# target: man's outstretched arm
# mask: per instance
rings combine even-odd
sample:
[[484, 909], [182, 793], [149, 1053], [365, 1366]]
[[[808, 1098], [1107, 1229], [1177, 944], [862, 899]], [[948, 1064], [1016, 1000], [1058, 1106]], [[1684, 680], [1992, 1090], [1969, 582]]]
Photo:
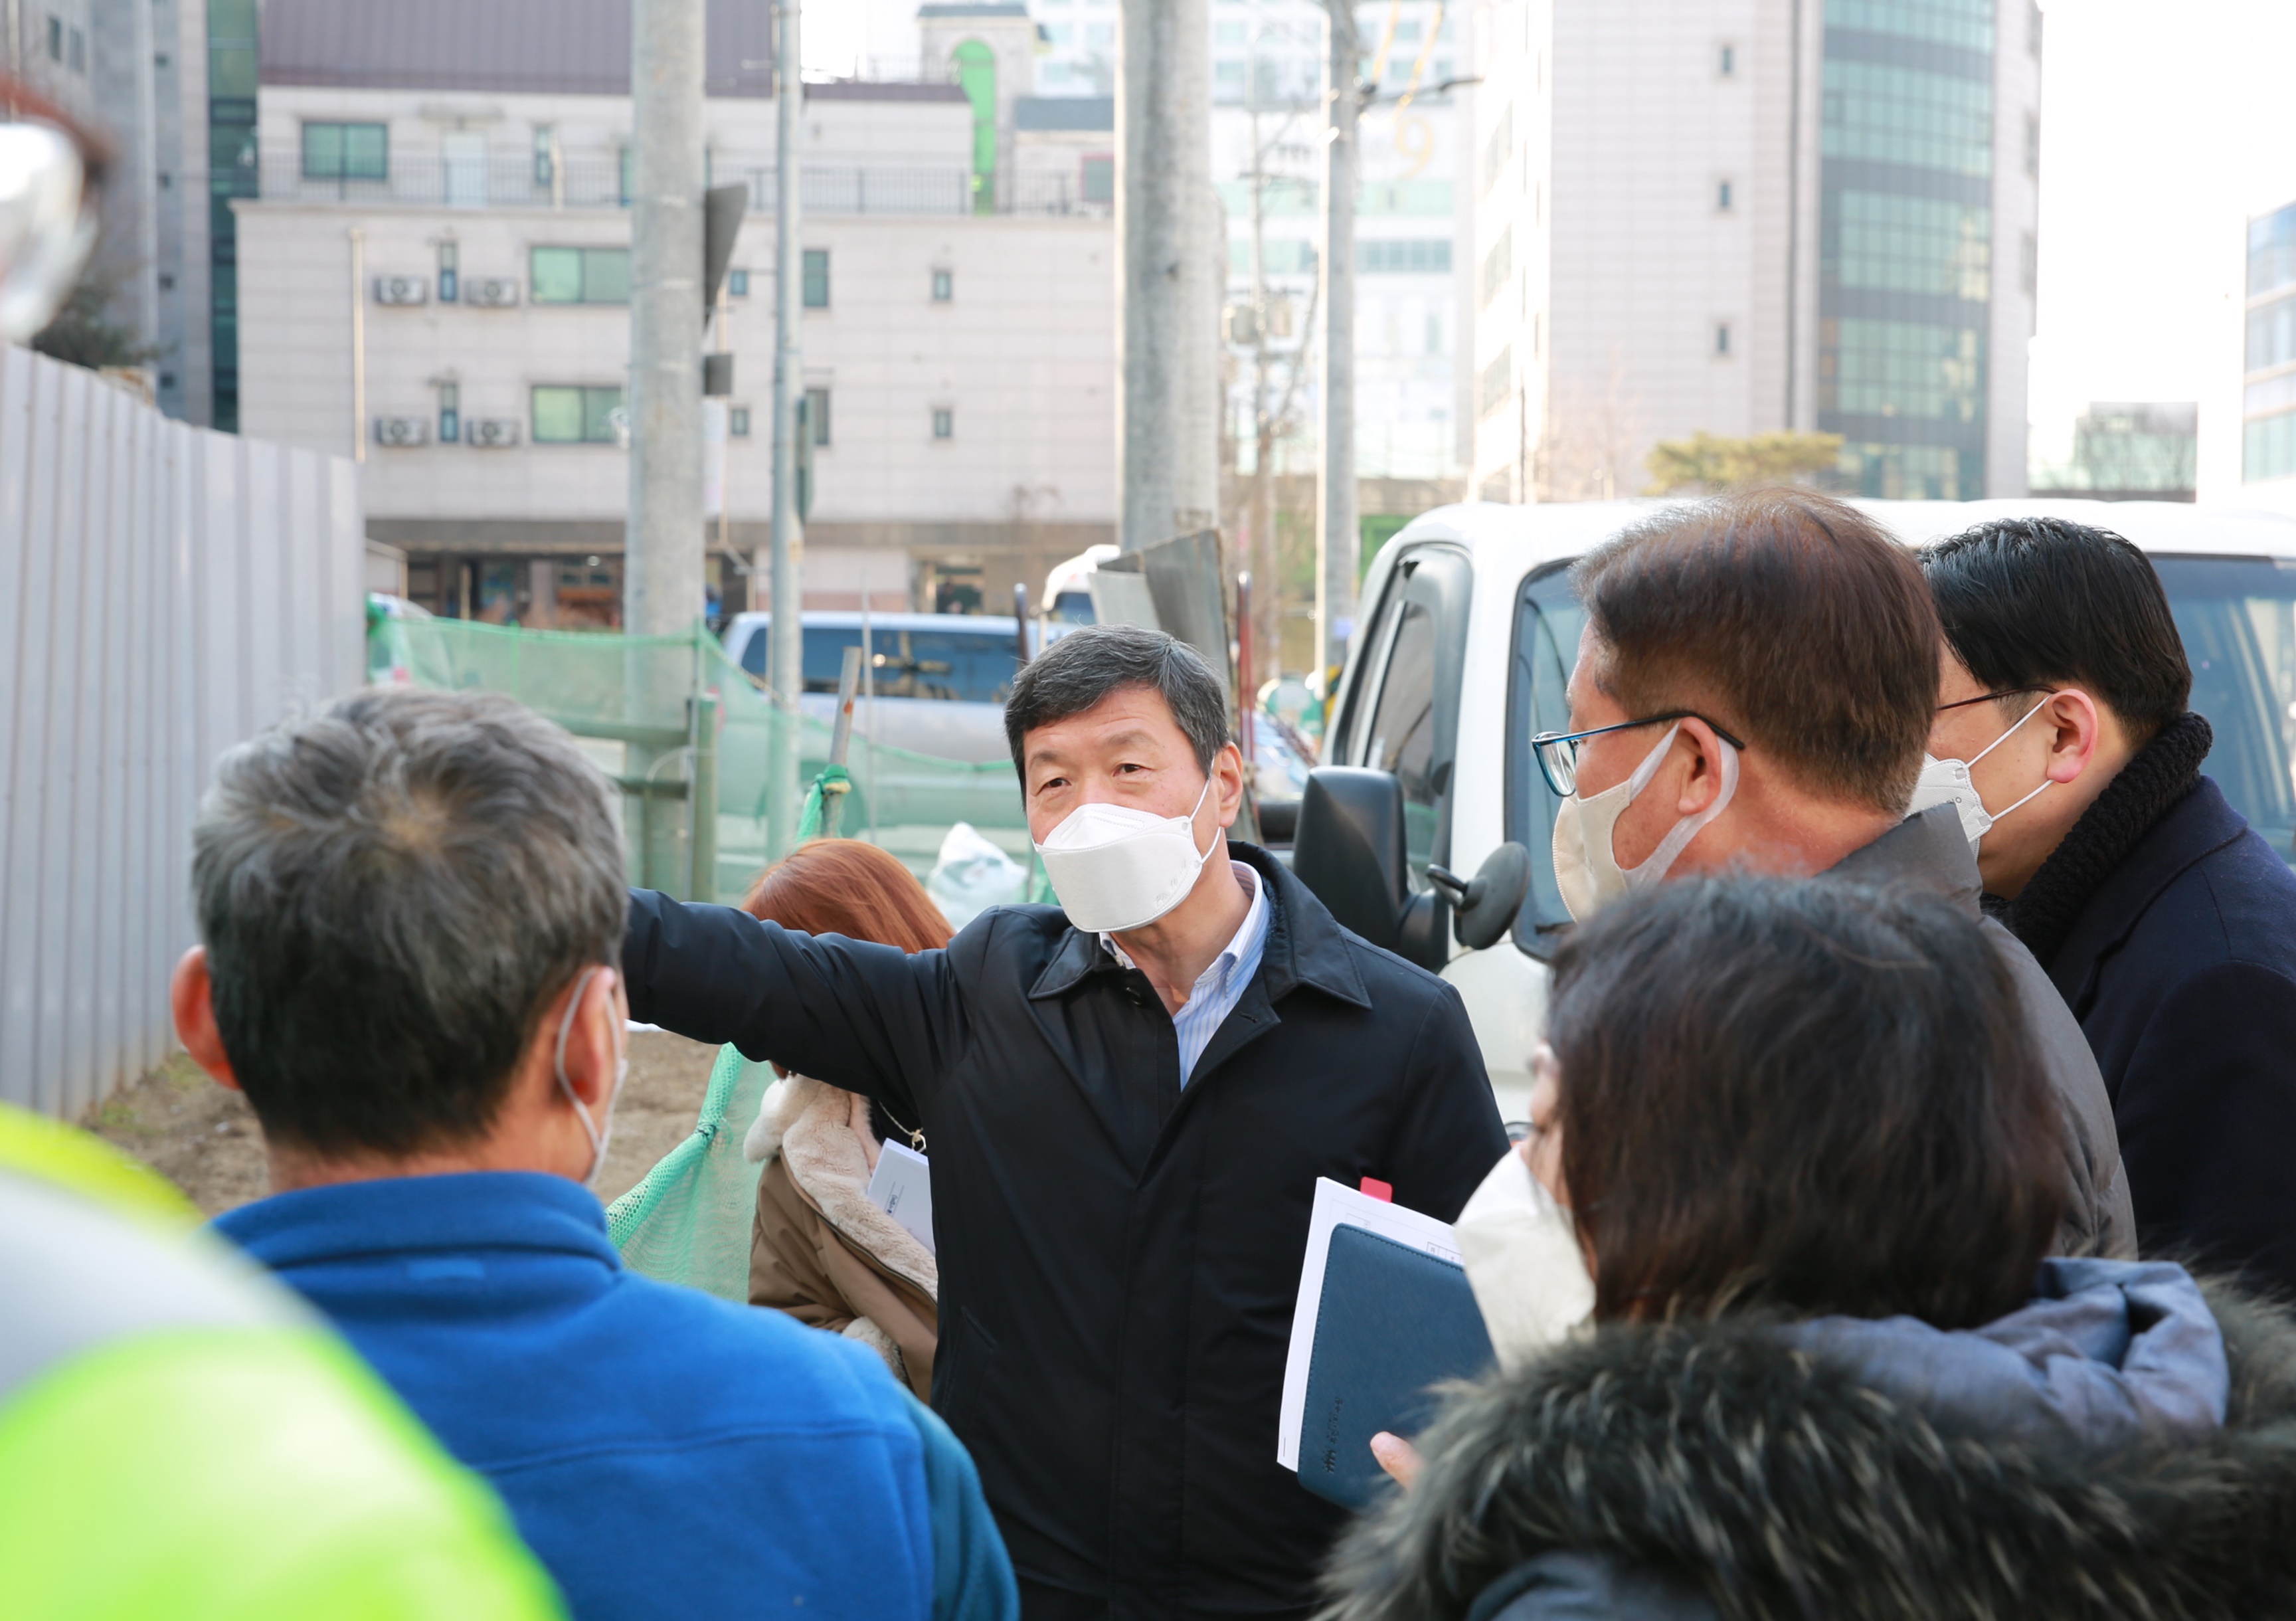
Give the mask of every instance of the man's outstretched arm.
[[680, 903], [654, 891], [633, 891], [623, 946], [623, 969], [633, 1017], [701, 1041], [734, 1043], [751, 1060], [765, 1060], [912, 1112], [964, 1031], [945, 951], [908, 954], [890, 946], [789, 931], [732, 908]]

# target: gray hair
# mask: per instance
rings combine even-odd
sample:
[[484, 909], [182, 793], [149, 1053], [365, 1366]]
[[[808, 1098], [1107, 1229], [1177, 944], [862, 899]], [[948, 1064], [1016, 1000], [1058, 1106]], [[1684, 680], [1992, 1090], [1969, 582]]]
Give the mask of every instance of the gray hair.
[[481, 1136], [492, 1123], [517, 1062], [549, 1001], [586, 967], [617, 965], [627, 901], [622, 846], [609, 783], [563, 730], [498, 695], [371, 688], [263, 733], [224, 755], [193, 829], [193, 891], [223, 1046], [267, 1135], [321, 1152], [364, 1151], [396, 1156]]
[[1054, 642], [1019, 671], [1004, 710], [1004, 724], [1016, 770], [1023, 770], [1024, 739], [1029, 732], [1086, 712], [1119, 689], [1144, 687], [1159, 692], [1192, 746], [1201, 769], [1209, 774], [1212, 761], [1230, 737], [1225, 687], [1220, 678], [1195, 648], [1160, 630], [1119, 625], [1093, 625], [1075, 629]]

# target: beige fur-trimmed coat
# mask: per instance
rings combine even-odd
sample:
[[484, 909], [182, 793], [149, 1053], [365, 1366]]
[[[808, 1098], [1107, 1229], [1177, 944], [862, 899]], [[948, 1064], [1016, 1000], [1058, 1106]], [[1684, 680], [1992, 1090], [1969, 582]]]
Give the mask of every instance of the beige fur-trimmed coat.
[[751, 1162], [763, 1161], [753, 1231], [750, 1293], [751, 1304], [785, 1311], [803, 1322], [869, 1343], [922, 1400], [929, 1398], [938, 1328], [938, 1271], [933, 1255], [866, 1196], [877, 1151], [865, 1098], [808, 1077], [792, 1074], [769, 1088], [742, 1146]]

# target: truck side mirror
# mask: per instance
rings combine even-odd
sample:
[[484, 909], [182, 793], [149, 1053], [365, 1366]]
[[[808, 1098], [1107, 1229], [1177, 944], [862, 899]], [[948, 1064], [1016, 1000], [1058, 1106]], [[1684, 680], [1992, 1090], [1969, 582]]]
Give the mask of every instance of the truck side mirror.
[[1408, 895], [1402, 786], [1393, 774], [1364, 768], [1322, 767], [1308, 773], [1294, 833], [1292, 870], [1341, 925], [1375, 946], [1393, 951], [1400, 947], [1402, 916]]
[[1413, 893], [1409, 885], [1405, 833], [1405, 802], [1400, 782], [1393, 773], [1359, 768], [1327, 767], [1310, 771], [1299, 810], [1292, 852], [1292, 870], [1347, 929], [1431, 971], [1439, 971], [1449, 957], [1450, 905], [1439, 890]]

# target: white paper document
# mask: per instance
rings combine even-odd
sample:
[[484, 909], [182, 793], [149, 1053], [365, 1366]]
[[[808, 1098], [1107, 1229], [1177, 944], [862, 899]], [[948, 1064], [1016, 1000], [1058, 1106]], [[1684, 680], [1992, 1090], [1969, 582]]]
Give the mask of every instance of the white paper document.
[[936, 1253], [932, 1230], [929, 1159], [904, 1145], [889, 1140], [881, 1145], [878, 1163], [867, 1188], [867, 1197], [922, 1243], [929, 1253]]
[[1349, 1189], [1332, 1180], [1318, 1177], [1289, 1345], [1279, 1419], [1279, 1463], [1298, 1472], [1300, 1428], [1304, 1414], [1327, 1255], [1333, 1229], [1343, 1224], [1356, 1226], [1459, 1265], [1463, 1259], [1450, 1226], [1431, 1217]]

